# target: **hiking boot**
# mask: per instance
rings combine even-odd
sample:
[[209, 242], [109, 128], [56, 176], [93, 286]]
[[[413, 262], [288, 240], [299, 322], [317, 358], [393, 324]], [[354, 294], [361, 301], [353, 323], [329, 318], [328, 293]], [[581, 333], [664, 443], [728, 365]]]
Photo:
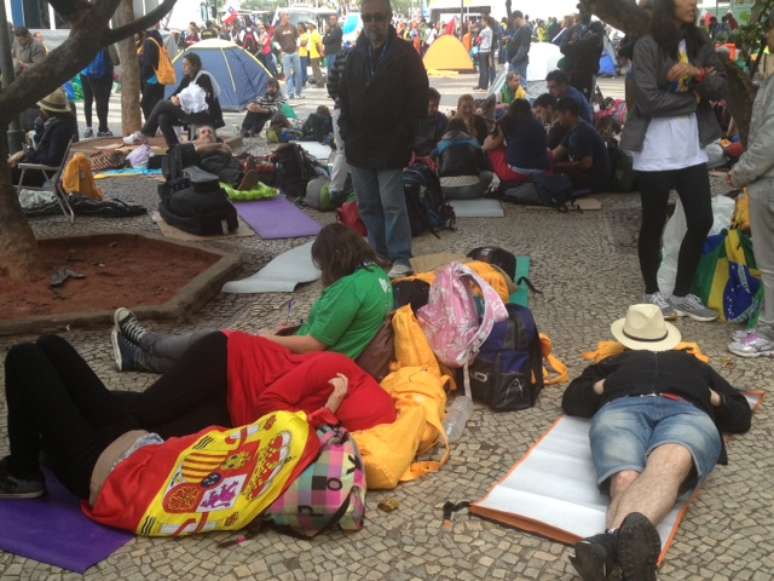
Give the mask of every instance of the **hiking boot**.
[[758, 330], [754, 330], [740, 340], [732, 341], [728, 346], [728, 350], [732, 353], [738, 356], [747, 358], [770, 357], [774, 356], [774, 340], [770, 339], [768, 335], [763, 333]]
[[399, 262], [395, 262], [392, 267], [388, 273], [388, 278], [393, 279], [402, 278], [413, 274], [413, 270], [409, 264]]
[[717, 312], [705, 306], [697, 296], [692, 294], [689, 294], [684, 297], [678, 297], [673, 295], [669, 300], [669, 302], [679, 317], [688, 317], [696, 321], [703, 322], [710, 322], [716, 320], [718, 316]]
[[105, 131], [100, 130], [97, 134], [97, 137], [103, 138], [104, 137], [112, 137], [115, 135], [109, 130], [103, 130]]
[[655, 305], [659, 307], [665, 320], [674, 320], [678, 317], [677, 313], [670, 303], [661, 292], [655, 292], [657, 293], [645, 294], [642, 300], [646, 303]]
[[641, 513], [634, 512], [628, 515], [624, 520], [617, 532], [617, 557], [622, 569], [624, 581], [656, 581], [657, 562], [661, 549], [661, 543], [659, 535], [653, 524]]
[[94, 135], [93, 129], [91, 128], [86, 128], [82, 136], [85, 139], [92, 138]]
[[123, 138], [122, 140], [125, 145], [139, 145], [147, 143], [147, 137], [140, 132], [141, 131], [137, 131]]
[[46, 494], [45, 482], [42, 474], [38, 471], [36, 474], [19, 477], [12, 474], [9, 466], [10, 456], [7, 456], [0, 461], [0, 499], [31, 499], [38, 498]]
[[114, 329], [134, 344], [140, 346], [143, 336], [148, 332], [139, 322], [133, 312], [126, 308], [120, 307], [114, 311]]
[[575, 555], [569, 559], [583, 581], [621, 581], [623, 572], [617, 562], [616, 548], [617, 542], [617, 536], [613, 533], [603, 533], [582, 540], [575, 544]]

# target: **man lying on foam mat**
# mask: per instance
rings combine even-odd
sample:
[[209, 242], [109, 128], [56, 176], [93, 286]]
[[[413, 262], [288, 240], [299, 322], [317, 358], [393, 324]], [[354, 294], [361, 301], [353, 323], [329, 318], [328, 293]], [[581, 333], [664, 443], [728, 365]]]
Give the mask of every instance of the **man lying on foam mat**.
[[566, 414], [593, 419], [589, 434], [592, 457], [600, 489], [609, 490], [611, 500], [607, 513], [607, 530], [575, 544], [575, 556], [570, 560], [585, 581], [600, 581], [613, 578], [620, 566], [625, 581], [655, 581], [657, 561], [662, 548], [656, 526], [669, 514], [681, 492], [695, 487], [708, 476], [717, 463], [727, 464], [726, 451], [721, 432], [740, 433], [749, 430], [752, 411], [745, 397], [708, 365], [687, 352], [672, 350], [681, 340], [679, 329], [664, 321], [660, 308], [653, 305], [635, 305], [629, 308], [626, 317], [613, 323], [610, 332], [628, 351], [589, 366], [566, 390], [561, 404]]

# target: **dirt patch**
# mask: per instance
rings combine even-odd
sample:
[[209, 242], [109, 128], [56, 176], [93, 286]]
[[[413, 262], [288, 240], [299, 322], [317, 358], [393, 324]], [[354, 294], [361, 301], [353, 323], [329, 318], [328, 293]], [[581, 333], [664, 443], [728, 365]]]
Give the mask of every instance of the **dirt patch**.
[[[178, 291], [219, 260], [220, 256], [198, 249], [140, 236], [115, 234], [40, 241], [46, 275], [18, 283], [3, 282], [0, 286], [0, 320], [12, 320], [43, 315], [111, 310], [121, 306], [160, 305], [171, 299]], [[51, 275], [63, 267], [86, 276], [82, 279], [68, 279], [61, 288], [51, 288]]]

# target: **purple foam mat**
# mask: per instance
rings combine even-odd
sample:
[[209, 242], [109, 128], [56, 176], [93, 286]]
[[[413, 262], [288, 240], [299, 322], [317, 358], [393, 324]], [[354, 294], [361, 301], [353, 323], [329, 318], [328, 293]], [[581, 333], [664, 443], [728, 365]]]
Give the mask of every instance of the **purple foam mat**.
[[79, 500], [65, 489], [54, 476], [47, 472], [46, 481], [48, 493], [44, 498], [33, 500], [0, 500], [0, 549], [15, 554], [82, 574], [90, 567], [104, 560], [134, 537], [129, 533], [102, 526], [88, 519], [81, 511]]
[[250, 202], [234, 203], [238, 213], [246, 223], [250, 225], [256, 233], [264, 239], [281, 239], [311, 236], [315, 236], [321, 231], [321, 225], [303, 212], [285, 197], [281, 195], [271, 200], [265, 200]]

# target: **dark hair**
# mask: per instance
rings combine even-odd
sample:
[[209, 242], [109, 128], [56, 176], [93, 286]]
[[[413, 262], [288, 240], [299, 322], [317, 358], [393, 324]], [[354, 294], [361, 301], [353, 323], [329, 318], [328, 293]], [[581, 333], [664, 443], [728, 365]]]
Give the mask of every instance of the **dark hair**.
[[202, 63], [201, 59], [198, 54], [191, 52], [186, 54], [183, 58], [189, 62], [189, 64], [195, 68], [197, 72], [202, 70]]
[[14, 36], [19, 37], [29, 37], [30, 35], [30, 31], [25, 27], [18, 27], [14, 28]]
[[577, 117], [580, 113], [580, 109], [578, 103], [570, 97], [564, 97], [559, 99], [556, 106], [556, 110], [561, 113], [570, 113]]
[[512, 12], [512, 19], [523, 18], [524, 18], [524, 15], [522, 11], [518, 10]]
[[269, 77], [267, 81], [267, 87], [269, 86], [273, 86], [278, 88], [280, 87], [279, 83], [276, 78], [272, 77]]
[[432, 87], [430, 87], [427, 93], [428, 97], [428, 101], [433, 102], [440, 102], [441, 98], [439, 91]]
[[699, 51], [707, 42], [707, 38], [695, 24], [678, 24], [675, 19], [675, 0], [655, 0], [651, 22], [650, 34], [662, 50], [674, 59], [678, 59], [678, 48], [681, 40], [685, 38], [688, 57], [693, 59], [698, 55]]
[[546, 82], [555, 82], [561, 84], [567, 85], [569, 82], [568, 75], [563, 71], [559, 69], [552, 71], [548, 74], [546, 78]]
[[447, 131], [461, 131], [467, 133], [468, 129], [466, 124], [464, 120], [460, 117], [453, 117], [447, 125]]
[[548, 93], [545, 93], [536, 98], [533, 103], [533, 107], [541, 107], [545, 108], [547, 107], [556, 108], [556, 98], [552, 95]]
[[508, 114], [515, 120], [521, 120], [532, 117], [532, 110], [529, 102], [525, 99], [514, 99], [509, 106]]
[[362, 237], [349, 228], [339, 223], [334, 223], [326, 226], [321, 230], [313, 244], [311, 250], [312, 258], [315, 264], [322, 272], [322, 282], [324, 287], [328, 287], [340, 279], [353, 273], [358, 269], [372, 263], [377, 263], [377, 258], [374, 252]]

